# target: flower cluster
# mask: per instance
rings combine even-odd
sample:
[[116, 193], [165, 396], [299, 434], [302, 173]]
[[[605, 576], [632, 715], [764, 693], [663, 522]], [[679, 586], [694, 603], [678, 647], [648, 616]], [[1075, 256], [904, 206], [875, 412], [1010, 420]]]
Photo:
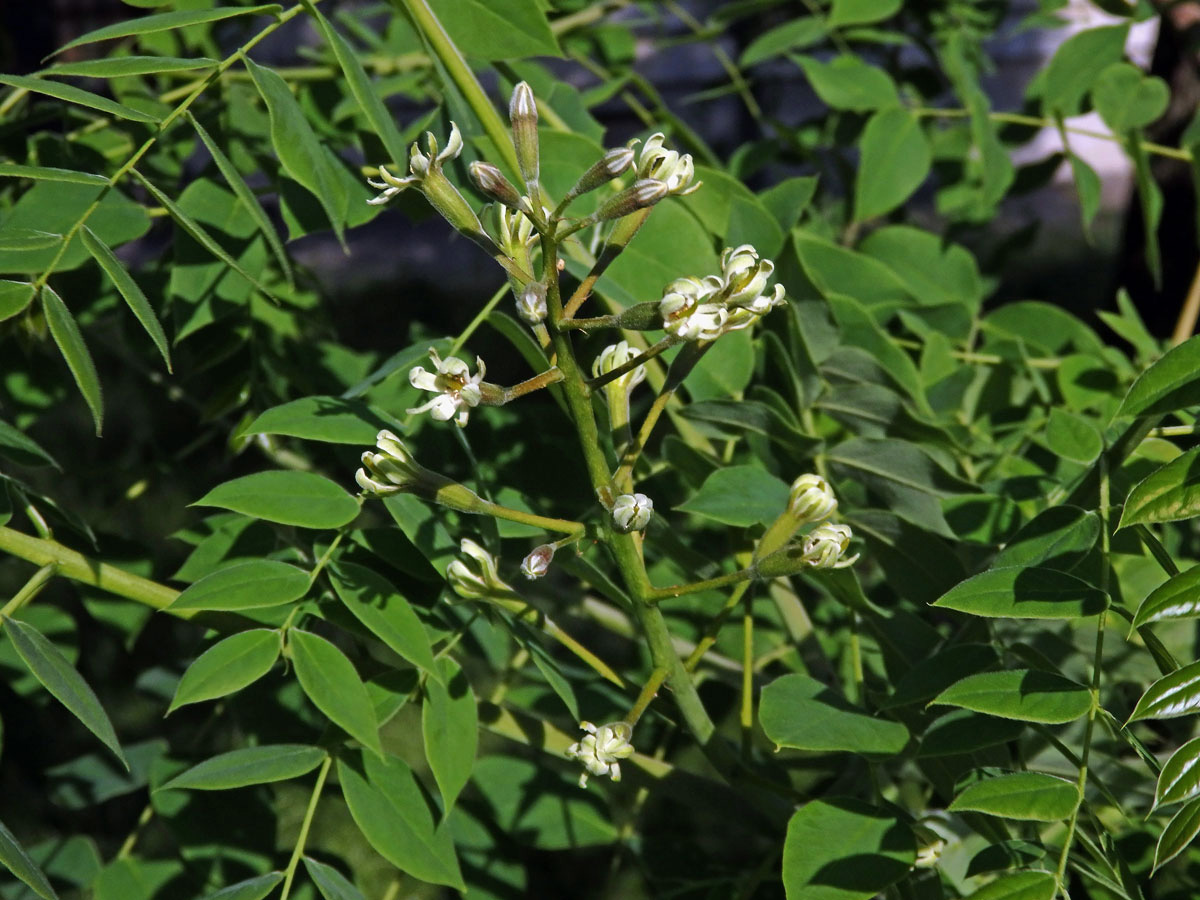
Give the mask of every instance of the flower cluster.
[[442, 360], [434, 347], [429, 349], [429, 354], [437, 369], [436, 373], [426, 371], [423, 367], [417, 366], [410, 370], [409, 377], [410, 383], [418, 389], [437, 393], [435, 397], [423, 405], [405, 410], [411, 415], [429, 411], [433, 418], [443, 422], [453, 418], [460, 427], [465, 426], [468, 420], [470, 408], [477, 407], [483, 398], [480, 387], [486, 368], [481, 358], [476, 358], [477, 374], [471, 376], [468, 364], [454, 356]]
[[847, 568], [860, 558], [858, 554], [846, 558], [845, 553], [853, 536], [850, 525], [826, 521], [837, 511], [838, 502], [827, 480], [819, 475], [808, 473], [797, 477], [791, 487], [787, 514], [793, 518], [792, 528], [815, 523], [815, 528], [803, 538], [801, 561], [814, 568]]
[[608, 774], [615, 783], [621, 780], [619, 761], [629, 757], [635, 752], [631, 743], [632, 727], [626, 722], [611, 723], [598, 727], [587, 721], [580, 723], [580, 728], [589, 733], [566, 750], [567, 756], [582, 763], [585, 769], [579, 780], [580, 787], [586, 787], [589, 774], [599, 776]]
[[761, 258], [753, 246], [747, 244], [725, 250], [722, 256], [722, 273], [701, 278], [686, 276], [668, 284], [659, 303], [659, 312], [666, 332], [688, 341], [713, 340], [725, 333], [746, 328], [754, 324], [761, 316], [784, 303], [784, 287], [777, 284], [770, 293], [764, 291], [774, 269], [773, 261]]

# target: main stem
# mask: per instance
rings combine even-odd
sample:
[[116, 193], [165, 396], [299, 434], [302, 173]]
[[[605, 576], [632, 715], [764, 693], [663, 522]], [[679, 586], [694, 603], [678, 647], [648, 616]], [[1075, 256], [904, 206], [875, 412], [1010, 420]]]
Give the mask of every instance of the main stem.
[[[666, 672], [666, 679], [688, 728], [701, 744], [707, 744], [715, 731], [715, 727], [674, 647], [663, 615], [653, 604], [653, 592], [639, 551], [632, 535], [618, 533], [606, 527], [606, 541], [615, 558], [627, 590], [634, 600], [633, 608], [645, 636], [654, 666]], [[569, 410], [576, 429], [590, 481], [597, 492], [610, 491], [612, 476], [603, 453], [585, 376], [577, 363], [569, 337], [558, 327], [564, 313], [558, 276], [552, 275], [547, 280], [547, 298], [549, 330], [558, 365], [564, 375], [563, 386]], [[558, 245], [553, 236], [543, 235], [542, 242], [544, 273], [557, 273]]]

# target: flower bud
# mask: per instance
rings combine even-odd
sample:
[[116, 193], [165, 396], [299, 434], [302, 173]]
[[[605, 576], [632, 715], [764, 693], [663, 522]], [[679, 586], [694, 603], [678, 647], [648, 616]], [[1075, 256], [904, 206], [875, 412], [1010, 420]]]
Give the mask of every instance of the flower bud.
[[516, 302], [518, 314], [524, 321], [532, 325], [542, 322], [547, 316], [546, 287], [540, 282], [532, 282], [525, 286]]
[[603, 203], [597, 211], [590, 217], [592, 221], [603, 221], [623, 217], [643, 208], [655, 205], [669, 193], [667, 187], [663, 182], [650, 179], [643, 179]]
[[805, 474], [798, 477], [791, 486], [788, 506], [789, 512], [801, 525], [819, 522], [829, 518], [837, 510], [837, 501], [829, 484], [824, 478], [815, 474]]
[[527, 83], [522, 81], [514, 88], [511, 98], [509, 111], [514, 146], [521, 174], [530, 193], [534, 193], [539, 177], [539, 141], [537, 128], [538, 118], [536, 103], [532, 90]]
[[446, 571], [446, 577], [452, 589], [463, 599], [485, 599], [499, 597], [507, 598], [514, 596], [515, 592], [509, 585], [499, 578], [495, 558], [477, 543], [467, 538], [463, 538], [460, 543], [460, 549], [470, 560], [456, 559], [450, 563]]
[[837, 569], [848, 567], [859, 558], [858, 554], [848, 558], [842, 558], [853, 535], [849, 525], [829, 522], [816, 526], [804, 539], [802, 561], [812, 568]]
[[428, 482], [432, 474], [418, 464], [402, 442], [391, 432], [385, 429], [377, 434], [377, 446], [380, 452], [365, 451], [362, 456], [363, 467], [356, 472], [355, 479], [365, 493], [382, 496], [403, 492], [412, 492]]
[[620, 495], [615, 499], [611, 512], [613, 521], [617, 529], [623, 533], [645, 530], [653, 514], [653, 502], [647, 495], [640, 493]]
[[528, 580], [534, 580], [543, 577], [547, 572], [555, 553], [555, 547], [551, 544], [544, 544], [537, 547], [524, 558], [521, 565], [521, 572]]
[[573, 188], [568, 192], [568, 197], [572, 198], [600, 187], [625, 172], [632, 166], [635, 154], [631, 148], [622, 147], [609, 150], [583, 174]]
[[507, 206], [515, 209], [519, 208], [521, 198], [518, 192], [505, 177], [498, 167], [482, 161], [474, 161], [468, 167], [469, 176], [481, 192]]
[[[592, 374], [595, 379], [629, 363], [639, 355], [639, 351], [630, 347], [627, 341], [621, 341], [605, 348], [593, 363]], [[613, 385], [620, 385], [622, 389], [628, 391], [644, 380], [646, 376], [645, 365], [639, 365], [613, 380], [606, 387]]]

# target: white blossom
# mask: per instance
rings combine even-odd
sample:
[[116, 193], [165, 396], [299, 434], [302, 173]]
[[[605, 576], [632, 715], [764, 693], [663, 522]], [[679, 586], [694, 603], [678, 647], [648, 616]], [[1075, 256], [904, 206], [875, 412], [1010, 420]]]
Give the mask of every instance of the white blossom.
[[859, 558], [859, 553], [849, 558], [844, 556], [853, 535], [849, 525], [838, 523], [824, 523], [814, 528], [804, 539], [802, 560], [812, 568], [838, 569], [850, 566]]
[[790, 513], [804, 524], [820, 522], [828, 518], [836, 511], [838, 503], [828, 482], [821, 476], [814, 474], [803, 474], [793, 481], [790, 491], [788, 508]]
[[690, 154], [683, 154], [663, 148], [664, 134], [660, 132], [649, 137], [643, 146], [638, 159], [637, 174], [640, 179], [653, 179], [665, 183], [669, 194], [681, 196], [689, 194], [698, 189], [701, 183], [692, 184], [694, 176], [694, 164]]
[[626, 722], [611, 723], [598, 727], [587, 721], [580, 723], [580, 728], [589, 733], [578, 742], [570, 746], [566, 752], [567, 756], [582, 763], [585, 769], [579, 780], [580, 787], [586, 787], [589, 774], [598, 776], [609, 775], [614, 782], [619, 782], [621, 777], [619, 761], [632, 755], [634, 751], [631, 741], [632, 727]]
[[421, 366], [414, 367], [409, 374], [410, 384], [421, 390], [433, 392], [438, 395], [422, 406], [406, 409], [411, 415], [429, 411], [434, 419], [442, 421], [454, 419], [461, 428], [467, 423], [470, 409], [480, 404], [482, 397], [480, 386], [486, 369], [482, 359], [476, 357], [478, 372], [472, 377], [468, 364], [456, 357], [449, 357], [442, 361], [435, 348], [430, 348], [429, 354], [437, 369], [436, 373], [427, 371]]
[[645, 529], [653, 514], [653, 502], [647, 495], [640, 493], [620, 495], [615, 499], [611, 512], [614, 523], [621, 532], [641, 531]]
[[416, 142], [411, 145], [409, 165], [410, 175], [400, 178], [389, 173], [383, 165], [379, 166], [380, 181], [368, 180], [368, 184], [383, 192], [378, 196], [366, 202], [372, 205], [379, 205], [386, 202], [409, 186], [421, 184], [431, 171], [440, 173], [442, 164], [459, 156], [463, 147], [463, 140], [457, 126], [451, 121], [451, 131], [445, 148], [439, 152], [438, 143], [431, 132], [426, 133], [428, 153], [422, 155]]

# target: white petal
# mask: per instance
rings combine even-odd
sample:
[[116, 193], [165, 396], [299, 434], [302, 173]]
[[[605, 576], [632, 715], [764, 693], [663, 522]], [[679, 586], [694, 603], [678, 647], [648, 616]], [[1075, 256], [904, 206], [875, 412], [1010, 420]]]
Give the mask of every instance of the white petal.
[[420, 390], [436, 392], [440, 393], [441, 389], [438, 385], [434, 374], [427, 371], [422, 366], [418, 366], [409, 371], [409, 376], [410, 384]]
[[446, 421], [454, 417], [458, 410], [459, 404], [454, 397], [448, 394], [442, 394], [437, 397], [429, 404], [431, 417], [438, 421]]

